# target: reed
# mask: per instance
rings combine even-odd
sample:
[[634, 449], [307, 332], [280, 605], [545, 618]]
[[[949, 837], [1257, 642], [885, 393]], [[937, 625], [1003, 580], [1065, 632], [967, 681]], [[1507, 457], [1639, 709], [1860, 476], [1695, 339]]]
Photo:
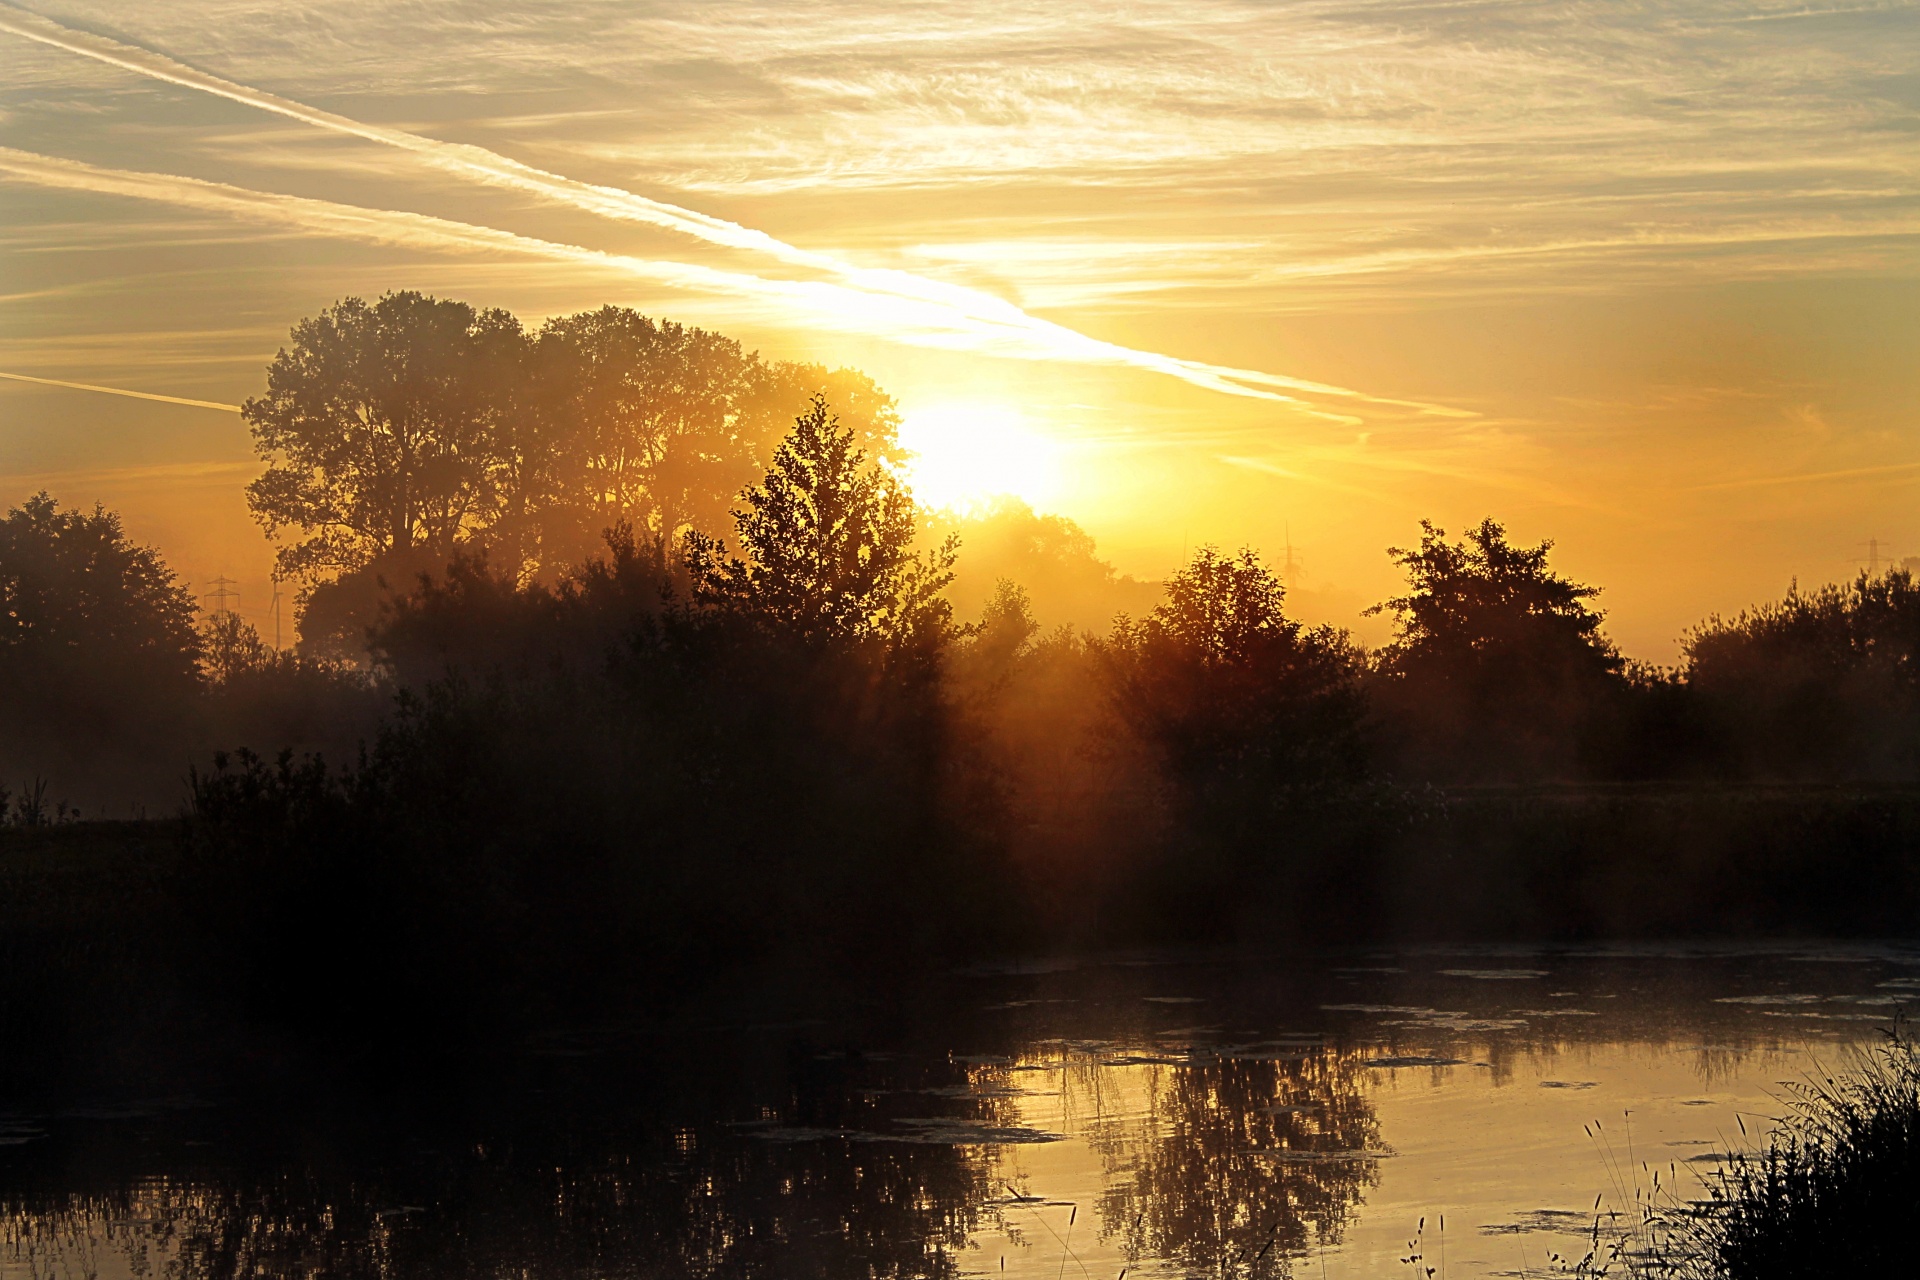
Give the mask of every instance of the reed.
[[1697, 1261], [1695, 1272], [1724, 1280], [1797, 1280], [1801, 1277], [1892, 1275], [1912, 1267], [1916, 1205], [1920, 1205], [1920, 1048], [1903, 1028], [1894, 1027], [1879, 1046], [1862, 1053], [1849, 1071], [1820, 1075], [1790, 1087], [1788, 1113], [1759, 1150], [1735, 1154], [1709, 1185], [1709, 1199], [1695, 1206], [1681, 1234]]

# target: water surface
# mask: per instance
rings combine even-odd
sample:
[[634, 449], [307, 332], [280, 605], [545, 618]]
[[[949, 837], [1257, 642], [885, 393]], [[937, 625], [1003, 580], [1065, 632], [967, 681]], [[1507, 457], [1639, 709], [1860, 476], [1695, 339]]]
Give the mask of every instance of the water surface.
[[428, 1088], [260, 1104], [217, 1097], [114, 1098], [83, 1109], [0, 1115], [0, 1275], [418, 1277], [831, 1276], [1360, 1276], [1413, 1275], [1412, 1251], [1450, 1276], [1548, 1275], [1551, 1256], [1583, 1253], [1596, 1214], [1630, 1207], [1654, 1179], [1693, 1195], [1725, 1151], [1762, 1133], [1789, 1083], [1845, 1061], [1920, 993], [1920, 949], [1796, 945], [1758, 948], [1673, 947], [1377, 952], [1269, 964], [1153, 955], [952, 975], [911, 998], [762, 1000], [655, 1027], [586, 1030], [525, 1047], [507, 1066]]

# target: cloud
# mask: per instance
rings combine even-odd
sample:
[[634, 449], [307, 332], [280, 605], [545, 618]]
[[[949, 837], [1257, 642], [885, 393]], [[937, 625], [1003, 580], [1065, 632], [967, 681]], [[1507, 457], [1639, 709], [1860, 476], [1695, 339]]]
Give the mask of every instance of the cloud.
[[[437, 169], [594, 213], [685, 234], [715, 245], [770, 257], [786, 265], [823, 272], [855, 291], [868, 318], [894, 317], [907, 324], [910, 342], [1048, 359], [1130, 366], [1164, 374], [1216, 392], [1278, 401], [1331, 421], [1352, 421], [1351, 415], [1311, 408], [1294, 393], [1351, 400], [1447, 416], [1472, 416], [1461, 410], [1376, 397], [1334, 385], [1180, 358], [1106, 342], [1038, 317], [994, 295], [896, 270], [857, 267], [727, 220], [615, 188], [582, 182], [520, 163], [483, 147], [451, 143], [321, 110], [192, 68], [160, 53], [71, 28], [8, 4], [0, 4], [0, 30], [158, 80], [202, 91], [319, 128], [410, 152]], [[623, 257], [542, 240], [541, 250], [568, 256], [591, 254], [622, 269], [679, 287], [773, 296], [814, 303], [832, 295], [811, 282], [791, 282]], [[320, 213], [307, 201], [308, 213], [341, 229], [353, 224], [356, 214]], [[447, 233], [453, 224], [440, 222], [434, 232], [419, 220], [407, 225], [413, 240]], [[536, 242], [513, 236], [494, 245], [528, 251]], [[508, 235], [462, 224], [464, 237]], [[862, 324], [861, 330], [884, 337], [902, 336]], [[210, 199], [208, 183], [200, 185], [200, 199]]]
[[178, 175], [111, 169], [0, 146], [0, 175], [46, 187], [164, 202], [189, 209], [275, 223], [311, 233], [424, 251], [523, 255], [602, 268], [613, 274], [663, 287], [757, 302], [782, 319], [930, 347], [1029, 360], [1064, 360], [1096, 365], [1127, 365], [1162, 372], [1215, 391], [1276, 401], [1305, 414], [1334, 421], [1356, 421], [1285, 393], [1302, 384], [1275, 375], [1173, 358], [1117, 346], [1057, 326], [999, 325], [939, 303], [827, 281], [782, 280], [668, 260], [644, 259], [406, 211], [376, 209], [255, 190]]

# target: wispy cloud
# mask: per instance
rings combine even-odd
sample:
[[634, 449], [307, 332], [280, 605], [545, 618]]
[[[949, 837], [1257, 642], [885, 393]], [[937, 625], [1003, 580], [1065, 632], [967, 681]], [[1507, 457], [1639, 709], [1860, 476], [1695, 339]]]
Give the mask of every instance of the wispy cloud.
[[1107, 343], [1056, 326], [1000, 325], [933, 301], [865, 290], [837, 282], [782, 280], [676, 261], [641, 258], [405, 211], [368, 208], [250, 189], [182, 176], [107, 168], [0, 147], [0, 175], [42, 186], [163, 202], [195, 210], [276, 223], [311, 233], [425, 251], [526, 255], [605, 269], [609, 273], [669, 288], [756, 302], [773, 309], [779, 318], [930, 347], [1014, 358], [1131, 366], [1168, 374], [1207, 389], [1282, 403], [1303, 414], [1334, 421], [1358, 421], [1284, 392], [1296, 389], [1295, 381], [1255, 371], [1182, 360]]
[[1836, 469], [1781, 475], [1761, 476], [1690, 486], [1688, 491], [1697, 492], [1731, 491], [1782, 486], [1799, 486], [1838, 481], [1899, 479], [1913, 477], [1920, 472], [1920, 462], [1904, 462], [1861, 467]]
[[[483, 147], [451, 143], [321, 110], [193, 68], [151, 50], [70, 28], [12, 5], [0, 4], [0, 30], [168, 83], [195, 89], [323, 129], [410, 152], [437, 169], [597, 214], [688, 235], [721, 247], [768, 256], [786, 265], [822, 272], [859, 294], [868, 317], [915, 318], [912, 341], [939, 346], [963, 345], [971, 337], [985, 350], [1029, 358], [1126, 365], [1168, 375], [1216, 392], [1274, 400], [1335, 421], [1352, 417], [1311, 408], [1296, 394], [1357, 401], [1447, 416], [1470, 416], [1457, 409], [1372, 396], [1352, 389], [1272, 373], [1189, 360], [1103, 341], [1034, 315], [991, 294], [897, 270], [858, 267], [733, 222], [612, 187], [586, 183], [520, 163]], [[819, 286], [599, 254], [624, 269], [679, 286], [817, 299]], [[598, 252], [544, 241], [539, 245], [568, 255]], [[534, 242], [514, 237], [522, 248]]]

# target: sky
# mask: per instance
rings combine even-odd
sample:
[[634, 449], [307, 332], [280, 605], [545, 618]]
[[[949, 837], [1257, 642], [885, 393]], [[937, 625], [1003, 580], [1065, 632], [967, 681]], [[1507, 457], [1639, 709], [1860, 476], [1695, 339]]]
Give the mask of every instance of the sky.
[[1387, 548], [1494, 516], [1524, 541], [1553, 538], [1561, 570], [1602, 587], [1609, 631], [1631, 657], [1668, 663], [1695, 622], [1920, 549], [1920, 4], [1236, 0], [1081, 4], [529, 0], [525, 3], [184, 0], [155, 5], [0, 0], [0, 376], [0, 505], [45, 488], [67, 504], [107, 503], [203, 593], [221, 575], [237, 581], [242, 610], [267, 626], [269, 548], [241, 492], [261, 467], [238, 415], [293, 323], [341, 298], [412, 288], [540, 318], [615, 303], [732, 334], [768, 355], [863, 368], [901, 401], [923, 496], [959, 502], [1001, 489], [1080, 522], [1123, 572], [1162, 577], [1202, 542], [1296, 557], [1299, 611], [1385, 638], [1359, 610], [1396, 590]]

